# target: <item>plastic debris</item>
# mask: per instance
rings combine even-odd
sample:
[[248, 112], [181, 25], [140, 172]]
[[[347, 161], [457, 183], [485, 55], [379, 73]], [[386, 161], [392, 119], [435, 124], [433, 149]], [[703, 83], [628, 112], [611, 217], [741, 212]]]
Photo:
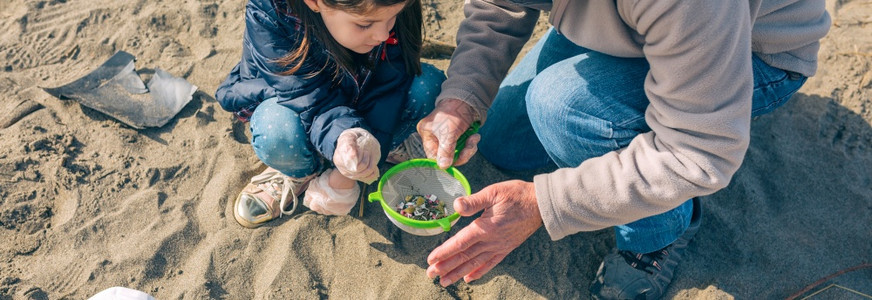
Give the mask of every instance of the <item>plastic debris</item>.
[[170, 121], [191, 99], [197, 87], [183, 79], [175, 77], [161, 69], [157, 68], [146, 86], [135, 70], [134, 63], [135, 57], [127, 52], [119, 51], [98, 68], [85, 76], [65, 85], [54, 88], [42, 88], [48, 93], [61, 99], [73, 99], [88, 107], [108, 115], [134, 128], [141, 129], [148, 127], [161, 127]]
[[407, 195], [402, 202], [398, 203], [396, 209], [398, 213], [405, 217], [417, 220], [426, 221], [440, 219], [447, 216], [447, 211], [443, 202], [437, 199], [435, 195], [430, 194], [425, 196], [421, 195]]

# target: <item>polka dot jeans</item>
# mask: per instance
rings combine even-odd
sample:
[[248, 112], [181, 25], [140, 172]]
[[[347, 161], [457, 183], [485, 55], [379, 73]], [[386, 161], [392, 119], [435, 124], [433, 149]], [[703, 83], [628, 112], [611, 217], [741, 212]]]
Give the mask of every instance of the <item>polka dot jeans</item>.
[[[267, 165], [291, 177], [304, 177], [315, 172], [321, 168], [321, 157], [309, 140], [298, 113], [277, 103], [277, 98], [270, 98], [261, 103], [252, 114], [250, 121], [250, 128], [252, 135], [251, 143], [257, 157]], [[393, 134], [392, 149], [415, 131], [417, 122], [432, 111], [442, 83], [445, 79], [444, 73], [436, 67], [429, 64], [422, 64], [422, 74], [416, 77], [410, 88], [399, 124]]]

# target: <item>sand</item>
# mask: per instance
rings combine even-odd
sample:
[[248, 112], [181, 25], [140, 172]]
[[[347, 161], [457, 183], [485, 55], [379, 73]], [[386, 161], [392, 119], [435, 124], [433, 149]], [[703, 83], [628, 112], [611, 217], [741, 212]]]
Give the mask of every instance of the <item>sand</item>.
[[[588, 298], [587, 289], [602, 258], [615, 245], [611, 229], [577, 234], [554, 243], [542, 228], [481, 280], [442, 288], [424, 275], [426, 254], [472, 220], [464, 217], [450, 233], [432, 237], [418, 237], [401, 232], [388, 221], [377, 204], [365, 203], [362, 219], [354, 208], [351, 216], [331, 217], [305, 210], [252, 231], [235, 223], [230, 205], [249, 178], [263, 168], [250, 148], [248, 130], [217, 105], [213, 92], [240, 56], [244, 0], [169, 1], [57, 0], [44, 1], [0, 0], [0, 105], [4, 112], [0, 123], [0, 299], [84, 299], [114, 285], [145, 291], [159, 299], [374, 298], [413, 299]], [[822, 45], [819, 72], [786, 106], [753, 122], [752, 142], [744, 163], [728, 188], [704, 198], [703, 225], [666, 296], [679, 299], [753, 299], [786, 298], [818, 279], [845, 268], [872, 261], [872, 15], [872, 2], [865, 0], [827, 1], [835, 23]], [[90, 72], [116, 52], [124, 50], [137, 56], [136, 66], [145, 79], [159, 67], [200, 87], [189, 104], [165, 127], [136, 130], [79, 103], [52, 97], [40, 88], [63, 85]], [[427, 61], [444, 69], [462, 12], [460, 1], [424, 0], [429, 43]], [[530, 179], [535, 173], [510, 174], [499, 171], [478, 156], [461, 168], [476, 191], [492, 183], [511, 178]], [[872, 295], [872, 270], [866, 269], [838, 276], [815, 290], [833, 283]], [[835, 286], [815, 296], [827, 299], [859, 298], [863, 296]]]

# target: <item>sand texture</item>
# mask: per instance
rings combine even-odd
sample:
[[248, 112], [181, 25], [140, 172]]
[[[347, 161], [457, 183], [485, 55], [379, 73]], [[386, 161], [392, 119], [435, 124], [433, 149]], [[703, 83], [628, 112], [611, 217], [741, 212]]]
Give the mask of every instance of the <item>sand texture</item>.
[[[84, 299], [114, 285], [142, 290], [160, 299], [474, 299], [589, 298], [587, 290], [601, 260], [615, 244], [612, 229], [577, 234], [553, 243], [542, 228], [481, 280], [442, 288], [425, 276], [427, 253], [472, 220], [464, 217], [449, 234], [420, 238], [400, 231], [389, 222], [377, 204], [366, 203], [362, 219], [354, 207], [351, 216], [333, 217], [319, 215], [305, 209], [256, 230], [244, 229], [233, 220], [231, 203], [250, 177], [264, 168], [251, 150], [248, 128], [219, 107], [213, 92], [240, 57], [244, 0], [167, 1], [63, 0], [0, 0], [0, 171], [0, 299]], [[829, 1], [828, 6], [835, 24], [822, 43], [819, 72], [786, 106], [753, 122], [752, 141], [744, 163], [728, 188], [703, 198], [703, 224], [666, 297], [681, 299], [784, 299], [818, 279], [842, 269], [872, 261], [872, 2], [865, 0]], [[137, 130], [74, 101], [55, 98], [41, 89], [66, 84], [92, 71], [119, 50], [135, 55], [137, 69], [146, 81], [158, 67], [199, 87], [192, 100], [165, 127]], [[428, 42], [426, 61], [445, 69], [462, 13], [462, 0], [424, 0]], [[512, 174], [501, 172], [477, 155], [470, 164], [461, 167], [475, 191], [500, 180], [515, 178], [530, 179], [535, 173]], [[864, 269], [828, 281], [871, 295], [872, 269]], [[857, 294], [834, 287], [816, 295], [822, 299], [865, 299]]]

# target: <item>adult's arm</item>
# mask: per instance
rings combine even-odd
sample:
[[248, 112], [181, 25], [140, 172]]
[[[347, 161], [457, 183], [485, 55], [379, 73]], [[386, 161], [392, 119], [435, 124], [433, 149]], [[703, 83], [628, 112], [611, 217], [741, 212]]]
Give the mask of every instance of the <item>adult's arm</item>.
[[507, 1], [493, 0], [469, 0], [464, 6], [464, 13], [466, 17], [461, 23], [457, 33], [457, 46], [451, 59], [451, 63], [447, 71], [447, 79], [442, 86], [442, 91], [437, 98], [437, 104], [448, 99], [458, 99], [472, 107], [475, 114], [469, 121], [479, 120], [485, 122], [487, 110], [492, 102], [500, 84], [526, 41], [529, 40], [539, 16], [539, 10], [513, 4]]
[[692, 197], [710, 194], [726, 186], [741, 164], [750, 140], [750, 123], [753, 77], [751, 62], [751, 24], [747, 1], [640, 1], [623, 13], [626, 22], [644, 37], [643, 53], [650, 64], [650, 71], [644, 83], [645, 92], [650, 101], [644, 117], [652, 131], [636, 136], [626, 148], [587, 160], [577, 167], [560, 169], [552, 173], [534, 176], [538, 204], [544, 224], [552, 239], [556, 240], [580, 231], [590, 231], [627, 223], [672, 209]]

